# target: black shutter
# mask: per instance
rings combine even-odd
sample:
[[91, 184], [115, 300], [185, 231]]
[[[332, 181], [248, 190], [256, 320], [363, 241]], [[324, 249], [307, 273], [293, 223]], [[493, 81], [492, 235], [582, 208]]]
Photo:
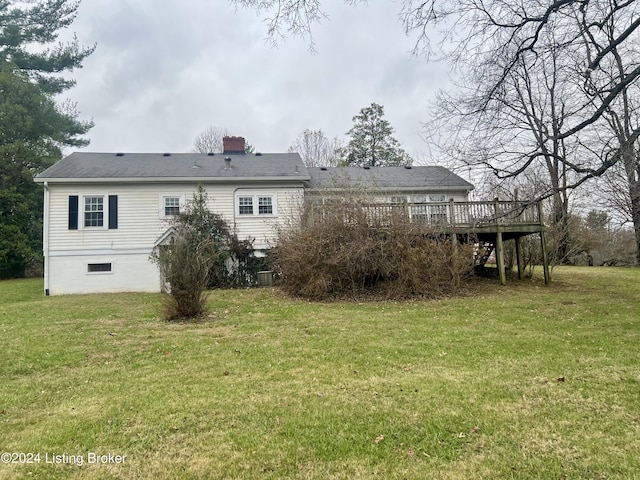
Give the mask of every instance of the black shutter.
[[108, 206], [109, 210], [108, 227], [110, 229], [118, 229], [118, 195], [109, 195], [109, 202]]
[[78, 230], [78, 195], [70, 195], [69, 198], [69, 205], [68, 228], [70, 230]]

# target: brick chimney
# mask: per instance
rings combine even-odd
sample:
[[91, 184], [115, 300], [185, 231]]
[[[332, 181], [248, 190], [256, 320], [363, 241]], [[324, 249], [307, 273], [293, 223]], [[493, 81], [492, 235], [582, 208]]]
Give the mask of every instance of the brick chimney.
[[245, 153], [245, 141], [244, 137], [228, 136], [223, 136], [223, 153]]

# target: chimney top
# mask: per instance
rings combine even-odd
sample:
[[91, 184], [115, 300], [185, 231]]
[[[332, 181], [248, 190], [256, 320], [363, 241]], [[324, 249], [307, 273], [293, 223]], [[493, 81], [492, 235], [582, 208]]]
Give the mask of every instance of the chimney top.
[[228, 136], [223, 136], [223, 153], [227, 154], [228, 153], [245, 153], [245, 141], [244, 137]]

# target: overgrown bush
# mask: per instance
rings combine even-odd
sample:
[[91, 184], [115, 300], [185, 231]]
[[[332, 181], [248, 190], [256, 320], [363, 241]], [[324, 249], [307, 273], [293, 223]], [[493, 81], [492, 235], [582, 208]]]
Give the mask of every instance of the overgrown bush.
[[258, 270], [265, 268], [264, 259], [256, 258], [251, 240], [239, 240], [222, 216], [210, 211], [207, 206], [207, 194], [203, 186], [199, 185], [185, 211], [173, 217], [169, 224], [172, 230], [169, 242], [156, 248], [152, 253], [151, 258], [159, 267], [162, 280], [169, 293], [165, 302], [165, 318], [169, 320], [200, 317], [206, 312], [207, 300], [207, 290], [213, 288], [244, 287], [256, 285]]
[[405, 212], [383, 211], [370, 205], [366, 200], [349, 199], [337, 200], [329, 205], [318, 206], [308, 205], [300, 226], [281, 231], [273, 255], [273, 267], [276, 272], [279, 285], [289, 294], [317, 300], [339, 297], [357, 296], [371, 293], [388, 298], [435, 297], [453, 293], [460, 285], [461, 279], [473, 271], [473, 246], [458, 244], [440, 232], [410, 222]]
[[159, 265], [162, 279], [169, 288], [169, 292], [164, 301], [164, 312], [166, 320], [175, 320], [193, 318], [197, 318], [203, 315], [207, 309], [207, 294], [206, 290], [210, 271], [216, 257], [216, 247], [213, 241], [200, 238], [196, 232], [187, 228], [180, 228], [176, 232], [172, 242], [168, 245], [159, 247], [154, 253], [154, 257]]
[[186, 211], [175, 216], [171, 222], [172, 234], [169, 244], [157, 246], [150, 258], [158, 265], [163, 283], [169, 287], [169, 293], [165, 302], [165, 319], [170, 320], [188, 318], [196, 318], [206, 313], [207, 303], [207, 289], [213, 266], [225, 258], [224, 245], [229, 231], [222, 216], [209, 211], [207, 207], [207, 193], [200, 184], [192, 199], [187, 206]]

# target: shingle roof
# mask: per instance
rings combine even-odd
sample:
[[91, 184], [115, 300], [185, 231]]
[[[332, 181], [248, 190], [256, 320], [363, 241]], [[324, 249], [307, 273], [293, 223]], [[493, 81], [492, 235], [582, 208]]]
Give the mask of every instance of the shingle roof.
[[[76, 152], [62, 159], [36, 177], [36, 181], [63, 180], [137, 180], [204, 179], [254, 179], [273, 178], [304, 181], [309, 179], [308, 171], [297, 153], [268, 154], [226, 154], [218, 153], [211, 155], [196, 153], [173, 153], [168, 155], [160, 153], [102, 153]], [[225, 157], [231, 158], [230, 168], [225, 168]]]
[[360, 167], [331, 167], [324, 169], [320, 167], [307, 168], [311, 177], [310, 186], [315, 189], [326, 189], [343, 188], [347, 185], [352, 188], [362, 188], [374, 190], [436, 190], [445, 189], [470, 190], [474, 188], [472, 184], [466, 181], [446, 168], [438, 166], [414, 166], [410, 168], [400, 167], [371, 167], [367, 169]]

